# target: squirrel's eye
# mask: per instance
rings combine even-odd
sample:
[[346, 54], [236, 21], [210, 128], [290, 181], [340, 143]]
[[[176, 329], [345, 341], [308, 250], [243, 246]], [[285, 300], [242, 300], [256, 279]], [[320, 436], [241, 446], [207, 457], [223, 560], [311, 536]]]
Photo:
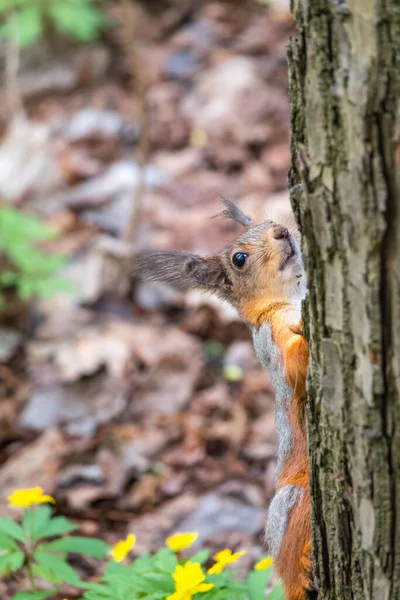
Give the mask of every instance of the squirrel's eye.
[[245, 263], [248, 256], [248, 254], [243, 252], [238, 252], [233, 255], [232, 259], [233, 265], [239, 269], [243, 267]]

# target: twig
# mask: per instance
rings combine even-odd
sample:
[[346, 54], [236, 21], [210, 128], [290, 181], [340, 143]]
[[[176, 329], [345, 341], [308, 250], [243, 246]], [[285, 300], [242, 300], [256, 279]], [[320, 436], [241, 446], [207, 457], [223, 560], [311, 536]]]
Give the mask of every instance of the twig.
[[15, 24], [14, 14], [12, 11], [8, 18], [8, 22], [11, 32], [7, 45], [6, 52], [6, 63], [5, 67], [6, 83], [8, 103], [8, 109], [11, 117], [23, 116], [24, 112], [21, 97], [20, 89], [18, 79], [18, 73], [20, 65], [20, 51], [18, 43], [16, 27]]
[[146, 189], [145, 174], [145, 168], [148, 160], [149, 148], [148, 123], [147, 88], [138, 48], [138, 12], [137, 3], [133, 0], [121, 0], [122, 11], [124, 21], [122, 29], [122, 35], [125, 53], [130, 63], [132, 93], [137, 99], [138, 104], [137, 109], [137, 115], [139, 130], [139, 137], [136, 149], [136, 158], [139, 168], [139, 177], [133, 201], [132, 211], [125, 236], [127, 242], [133, 244], [136, 240], [139, 225], [143, 207], [143, 200]]

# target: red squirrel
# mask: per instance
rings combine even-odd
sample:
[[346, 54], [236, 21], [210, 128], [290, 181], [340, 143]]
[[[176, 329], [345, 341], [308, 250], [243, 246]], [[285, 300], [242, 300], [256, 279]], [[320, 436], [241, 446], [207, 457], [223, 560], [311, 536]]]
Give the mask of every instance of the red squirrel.
[[144, 252], [137, 255], [134, 267], [134, 274], [146, 279], [167, 281], [183, 289], [196, 287], [214, 293], [231, 303], [251, 329], [256, 353], [260, 361], [269, 370], [276, 395], [275, 421], [279, 442], [275, 494], [270, 504], [266, 527], [266, 540], [269, 551], [275, 560], [275, 567], [284, 584], [287, 600], [303, 600], [311, 584], [311, 531], [309, 473], [305, 416], [306, 382], [309, 355], [307, 343], [302, 333], [301, 318], [301, 303], [306, 291], [305, 275], [299, 247], [294, 234], [285, 227], [269, 220], [257, 225], [230, 201], [224, 199], [225, 209], [221, 215], [239, 222], [247, 229], [236, 241], [215, 255], [201, 257], [187, 252], [171, 251]]

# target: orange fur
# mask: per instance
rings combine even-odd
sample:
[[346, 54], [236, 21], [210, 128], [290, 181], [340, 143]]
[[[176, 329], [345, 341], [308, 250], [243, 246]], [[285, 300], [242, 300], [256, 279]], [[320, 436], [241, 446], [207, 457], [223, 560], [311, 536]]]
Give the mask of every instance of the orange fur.
[[307, 442], [305, 416], [306, 378], [309, 358], [308, 345], [302, 334], [302, 324], [293, 324], [291, 320], [293, 313], [293, 307], [283, 302], [263, 300], [243, 303], [240, 309], [244, 318], [258, 327], [267, 320], [272, 326], [273, 338], [280, 350], [284, 366], [286, 381], [293, 390], [290, 419], [293, 440], [291, 453], [284, 463], [277, 482], [277, 489], [292, 484], [301, 489], [303, 495], [292, 510], [280, 551], [275, 563], [277, 571], [283, 582], [288, 600], [304, 600], [306, 591], [311, 585], [310, 575], [311, 571], [311, 529], [309, 479], [309, 468], [307, 454]]

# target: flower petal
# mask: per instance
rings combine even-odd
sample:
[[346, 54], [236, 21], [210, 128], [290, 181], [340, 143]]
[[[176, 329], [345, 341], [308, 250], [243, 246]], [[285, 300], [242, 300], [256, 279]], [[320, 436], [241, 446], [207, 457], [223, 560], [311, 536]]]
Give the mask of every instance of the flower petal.
[[55, 503], [54, 498], [48, 495], [43, 495], [43, 488], [38, 486], [33, 488], [21, 489], [15, 490], [8, 498], [10, 505], [14, 507], [21, 507], [26, 508], [32, 505], [36, 504], [49, 503], [47, 502]]
[[197, 587], [196, 592], [204, 592], [208, 591], [214, 587], [214, 584], [210, 583], [211, 584], [203, 583]]
[[257, 570], [263, 570], [267, 569], [271, 567], [274, 561], [272, 557], [266, 557], [258, 562], [255, 566], [254, 569]]
[[182, 565], [177, 565], [172, 576], [175, 582], [175, 593], [177, 597], [171, 600], [191, 600], [192, 596], [197, 593], [202, 585], [209, 585], [204, 583], [205, 575], [200, 564], [201, 563], [192, 563], [191, 561], [187, 561]]
[[128, 534], [127, 538], [126, 539], [126, 544], [129, 549], [129, 551], [133, 549], [135, 545], [136, 541], [136, 536], [133, 534]]
[[121, 540], [116, 543], [110, 551], [110, 555], [113, 557], [116, 562], [122, 562], [133, 548], [136, 542], [136, 536], [133, 534], [129, 534], [125, 540]]
[[213, 566], [208, 569], [207, 573], [211, 575], [215, 574], [219, 574], [222, 572], [225, 565], [222, 563], [216, 562]]
[[171, 536], [166, 539], [166, 544], [172, 551], [178, 552], [185, 549], [190, 547], [198, 537], [198, 532], [179, 532]]
[[235, 562], [241, 557], [247, 554], [247, 550], [243, 550], [236, 553], [232, 554], [231, 558], [229, 562], [231, 563]]
[[232, 554], [232, 551], [229, 549], [225, 549], [221, 551], [214, 555], [214, 560], [224, 562], [230, 558]]
[[44, 495], [40, 497], [38, 501], [42, 504], [43, 503], [50, 503], [55, 504], [55, 500], [52, 496], [48, 495]]
[[208, 570], [208, 574], [220, 574], [227, 565], [235, 562], [242, 556], [248, 552], [243, 550], [233, 554], [230, 549], [226, 549], [214, 555], [215, 564]]

